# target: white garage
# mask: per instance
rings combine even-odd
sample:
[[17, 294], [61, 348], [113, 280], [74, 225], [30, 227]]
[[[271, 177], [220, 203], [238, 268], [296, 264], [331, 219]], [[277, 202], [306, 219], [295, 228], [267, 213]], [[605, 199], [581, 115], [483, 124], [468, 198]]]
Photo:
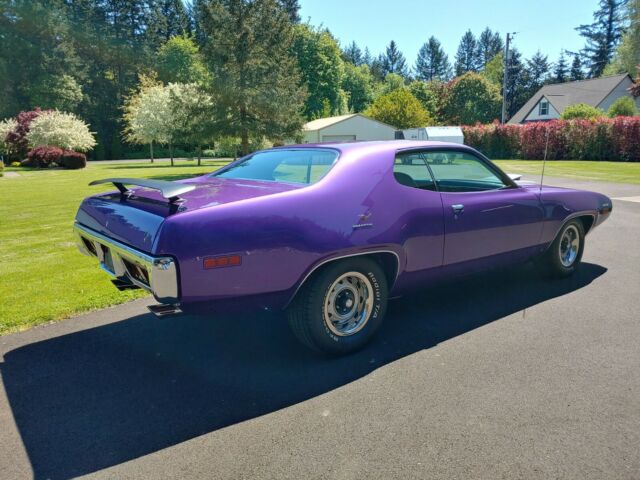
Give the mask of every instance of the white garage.
[[360, 141], [383, 140], [394, 140], [396, 128], [394, 127], [358, 114], [344, 115], [319, 119], [308, 122], [303, 128], [303, 143], [318, 143], [337, 142]]

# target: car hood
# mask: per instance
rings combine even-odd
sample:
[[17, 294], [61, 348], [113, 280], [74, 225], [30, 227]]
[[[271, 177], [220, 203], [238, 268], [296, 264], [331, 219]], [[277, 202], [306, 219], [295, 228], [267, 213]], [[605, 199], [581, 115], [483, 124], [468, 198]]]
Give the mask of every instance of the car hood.
[[152, 252], [154, 243], [164, 220], [170, 216], [206, 208], [212, 208], [229, 203], [290, 191], [304, 187], [305, 185], [263, 181], [223, 179], [206, 176], [178, 182], [196, 186], [193, 190], [180, 195], [180, 201], [172, 204], [156, 190], [142, 187], [131, 189], [132, 195], [124, 196], [118, 192], [109, 192], [84, 199], [76, 216], [76, 221], [102, 234], [147, 252]]

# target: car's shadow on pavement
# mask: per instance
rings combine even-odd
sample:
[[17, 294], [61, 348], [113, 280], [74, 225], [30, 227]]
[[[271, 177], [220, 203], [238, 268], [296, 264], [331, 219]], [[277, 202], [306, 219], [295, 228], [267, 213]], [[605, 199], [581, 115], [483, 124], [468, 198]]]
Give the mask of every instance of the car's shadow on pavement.
[[582, 288], [607, 271], [595, 264], [583, 264], [574, 277], [561, 280], [545, 280], [529, 265], [459, 280], [391, 303], [382, 329], [370, 346], [353, 355], [335, 359], [318, 357], [297, 344], [282, 315], [263, 313], [254, 315], [205, 318], [186, 316], [158, 319], [148, 314], [36, 343], [8, 352], [0, 368], [13, 413], [36, 478], [68, 478], [96, 471], [177, 444], [185, 440], [295, 404], [352, 382], [383, 365], [539, 303]]

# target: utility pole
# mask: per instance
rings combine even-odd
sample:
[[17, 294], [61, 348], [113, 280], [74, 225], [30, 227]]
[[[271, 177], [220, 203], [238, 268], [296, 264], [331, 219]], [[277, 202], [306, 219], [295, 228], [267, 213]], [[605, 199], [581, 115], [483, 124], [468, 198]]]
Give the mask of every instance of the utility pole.
[[513, 38], [516, 32], [507, 33], [506, 39], [504, 59], [503, 86], [502, 112], [501, 123], [505, 124], [507, 120], [507, 88], [510, 54], [510, 42]]

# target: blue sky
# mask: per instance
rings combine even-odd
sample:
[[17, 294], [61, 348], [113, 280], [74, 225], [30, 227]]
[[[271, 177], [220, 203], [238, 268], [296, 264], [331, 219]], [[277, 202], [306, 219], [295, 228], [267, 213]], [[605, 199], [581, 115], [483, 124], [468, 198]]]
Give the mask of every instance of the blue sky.
[[419, 47], [432, 35], [439, 39], [452, 62], [461, 37], [468, 28], [477, 35], [487, 26], [503, 35], [507, 32], [518, 32], [513, 43], [528, 58], [539, 49], [549, 56], [549, 61], [555, 61], [562, 50], [579, 50], [585, 43], [574, 29], [578, 25], [592, 22], [592, 15], [597, 6], [597, 0], [481, 0], [439, 0], [300, 0], [302, 20], [316, 26], [324, 24], [345, 45], [355, 40], [362, 49], [367, 45], [373, 55], [380, 54], [391, 39], [395, 40], [407, 58], [409, 65], [413, 66]]

